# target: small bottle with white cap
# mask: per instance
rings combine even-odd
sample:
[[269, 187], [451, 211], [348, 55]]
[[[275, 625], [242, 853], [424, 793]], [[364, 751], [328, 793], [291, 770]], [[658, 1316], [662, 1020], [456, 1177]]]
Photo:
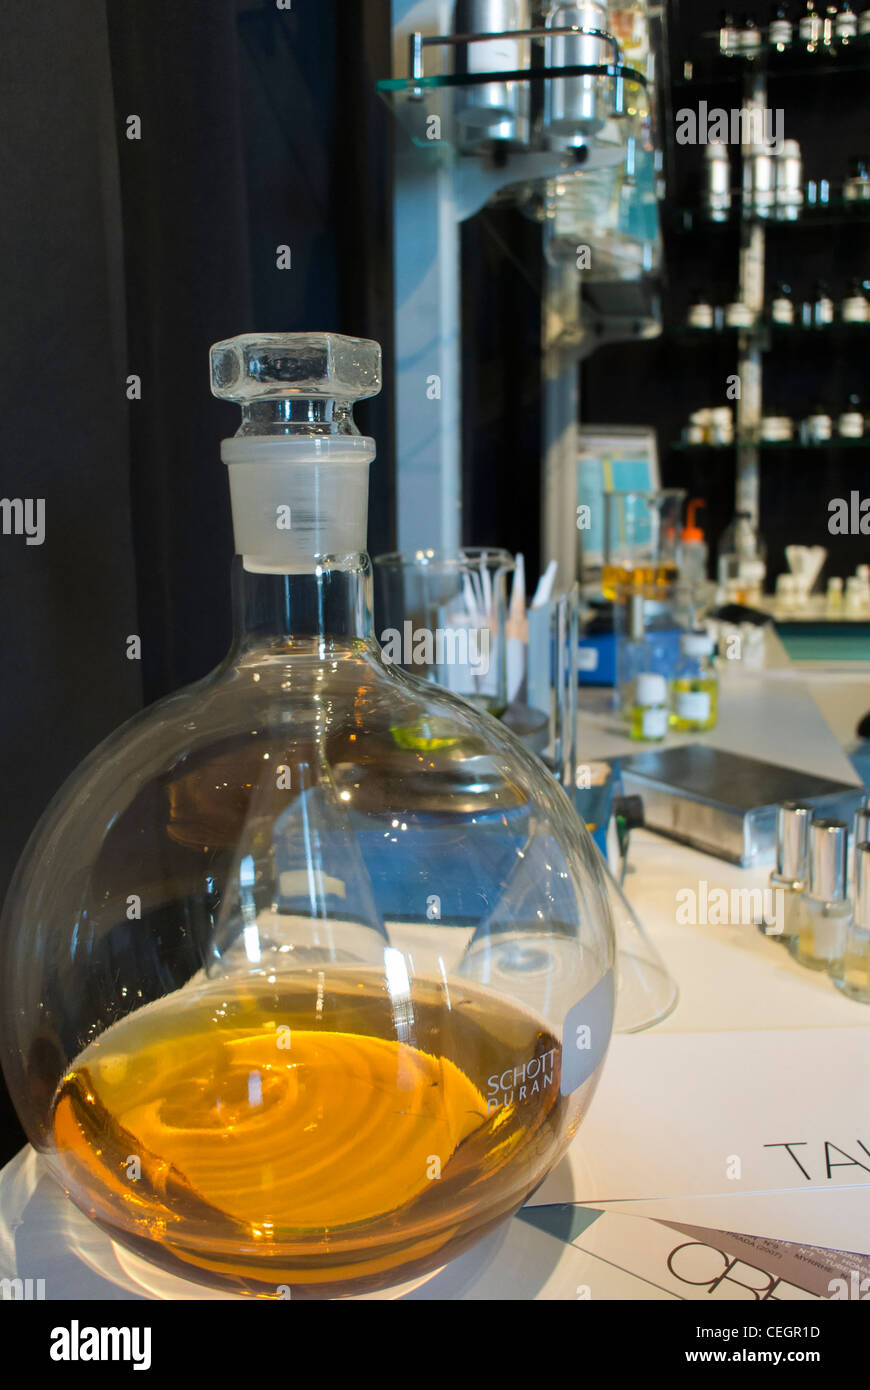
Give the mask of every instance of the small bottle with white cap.
[[719, 679], [712, 659], [715, 643], [713, 637], [706, 632], [685, 632], [680, 641], [680, 657], [671, 681], [671, 725], [680, 732], [705, 732], [715, 728], [718, 718]]
[[635, 683], [635, 691], [630, 730], [631, 738], [638, 741], [655, 742], [663, 741], [667, 732], [669, 720], [669, 712], [667, 698], [667, 684], [663, 675], [646, 672], [638, 676]]
[[847, 867], [848, 827], [844, 822], [833, 820], [816, 820], [810, 826], [808, 893], [801, 903], [801, 919], [798, 934], [790, 943], [790, 950], [798, 963], [818, 971], [835, 971], [841, 968], [852, 918], [852, 911], [847, 892]]
[[771, 900], [774, 908], [760, 924], [759, 930], [779, 943], [788, 944], [796, 939], [800, 929], [802, 904], [807, 888], [809, 832], [812, 816], [812, 807], [796, 802], [784, 802], [778, 807], [776, 822], [776, 868], [770, 876]]

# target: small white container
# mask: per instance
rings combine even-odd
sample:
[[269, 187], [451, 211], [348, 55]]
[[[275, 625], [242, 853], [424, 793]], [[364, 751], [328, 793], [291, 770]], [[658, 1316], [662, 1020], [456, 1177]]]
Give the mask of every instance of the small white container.
[[823, 443], [831, 440], [833, 433], [833, 422], [831, 416], [820, 411], [810, 415], [804, 422], [804, 433], [806, 442], [814, 444]]
[[764, 416], [761, 422], [761, 440], [769, 442], [786, 442], [793, 439], [794, 431], [794, 423], [790, 417], [782, 416]]
[[842, 323], [867, 323], [870, 319], [870, 302], [863, 292], [858, 293], [858, 285], [842, 300], [840, 308], [840, 315]]
[[705, 330], [713, 329], [715, 316], [713, 305], [700, 301], [690, 305], [687, 316], [687, 325], [692, 328]]
[[798, 221], [804, 201], [802, 156], [799, 141], [792, 139], [784, 141], [775, 162], [775, 196], [777, 216], [781, 221]]
[[840, 416], [838, 422], [838, 433], [842, 438], [857, 439], [862, 439], [865, 431], [865, 418], [863, 412], [853, 407], [844, 411]]
[[727, 306], [725, 316], [726, 323], [729, 327], [744, 328], [752, 327], [755, 322], [755, 315], [752, 309], [741, 301], [734, 301]]
[[771, 301], [770, 312], [771, 322], [783, 326], [792, 326], [795, 321], [795, 306], [793, 300], [785, 295], [779, 294]]

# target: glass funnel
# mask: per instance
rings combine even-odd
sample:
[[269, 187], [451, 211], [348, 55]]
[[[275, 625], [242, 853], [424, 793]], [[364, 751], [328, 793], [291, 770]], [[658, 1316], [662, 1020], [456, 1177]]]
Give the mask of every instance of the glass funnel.
[[203, 681], [158, 703], [108, 738], [60, 791], [31, 839], [8, 895], [2, 929], [2, 1053], [9, 1088], [28, 1134], [74, 1202], [119, 1241], [175, 1273], [257, 1296], [344, 1296], [415, 1280], [453, 1257], [515, 1211], [558, 1161], [587, 1111], [609, 1040], [613, 1019], [614, 935], [602, 872], [589, 838], [557, 783], [493, 718], [385, 660], [373, 631], [366, 538], [367, 475], [375, 444], [354, 429], [352, 403], [380, 390], [378, 345], [330, 334], [239, 337], [212, 348], [212, 391], [242, 406], [242, 429], [224, 444], [236, 533], [235, 638], [227, 659]]

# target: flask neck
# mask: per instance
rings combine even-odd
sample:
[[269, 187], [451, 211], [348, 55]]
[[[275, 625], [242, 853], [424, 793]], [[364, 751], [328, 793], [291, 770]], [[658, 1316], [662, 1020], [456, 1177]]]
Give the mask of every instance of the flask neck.
[[350, 403], [322, 398], [277, 397], [268, 399], [257, 399], [242, 403], [242, 423], [235, 437], [292, 436], [296, 437], [358, 435]]
[[281, 576], [314, 575], [325, 567], [344, 567], [366, 549], [368, 467], [375, 454], [374, 441], [356, 434], [318, 433], [309, 423], [301, 431], [236, 437], [223, 441], [221, 453], [228, 470], [236, 549], [247, 571]]
[[354, 648], [374, 640], [371, 561], [364, 552], [337, 559], [329, 557], [306, 573], [251, 572], [237, 556], [233, 576], [234, 659], [265, 649], [278, 656], [301, 650], [320, 656]]

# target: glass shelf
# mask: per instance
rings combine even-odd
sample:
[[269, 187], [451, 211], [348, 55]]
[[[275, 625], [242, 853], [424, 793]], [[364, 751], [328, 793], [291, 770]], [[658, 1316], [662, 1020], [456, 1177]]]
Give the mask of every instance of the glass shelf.
[[[466, 150], [466, 140], [462, 134], [462, 115], [469, 108], [469, 90], [502, 84], [510, 84], [512, 105], [529, 113], [530, 140], [516, 147], [506, 140], [490, 143], [504, 145], [503, 153], [547, 153], [552, 157], [560, 153], [541, 120], [540, 110], [543, 104], [543, 83], [557, 84], [581, 77], [597, 77], [612, 87], [612, 109], [608, 112], [609, 121], [634, 127], [629, 133], [637, 134], [650, 109], [648, 82], [642, 73], [623, 64], [612, 63], [600, 65], [545, 66], [493, 72], [446, 74], [380, 80], [376, 85], [377, 92], [393, 112], [415, 146], [440, 154], [475, 152]], [[594, 134], [574, 149], [562, 149], [567, 168], [573, 155], [575, 167], [592, 167], [597, 146]], [[612, 150], [613, 141], [600, 143]], [[561, 139], [564, 148], [568, 139]]]
[[731, 344], [734, 338], [741, 333], [761, 339], [770, 338], [773, 344], [799, 339], [803, 342], [816, 342], [821, 345], [847, 341], [855, 335], [865, 334], [870, 341], [870, 319], [865, 323], [850, 323], [840, 322], [823, 327], [807, 326], [802, 323], [787, 325], [762, 321], [750, 327], [738, 327], [727, 325], [721, 327], [702, 329], [683, 324], [665, 325], [664, 335], [672, 339], [694, 345], [704, 340]]
[[728, 217], [722, 221], [711, 220], [705, 208], [698, 205], [685, 205], [676, 209], [673, 220], [678, 231], [695, 232], [701, 229], [716, 232], [734, 231], [743, 223], [756, 223], [771, 231], [817, 228], [858, 226], [865, 227], [870, 218], [870, 200], [847, 200], [841, 197], [822, 204], [805, 203], [797, 218], [762, 217], [752, 210], [744, 211], [741, 206], [741, 190], [732, 190], [733, 205]]
[[726, 453], [733, 452], [735, 448], [757, 448], [763, 451], [802, 451], [818, 453], [833, 449], [870, 449], [870, 434], [861, 439], [852, 439], [835, 436], [830, 440], [823, 443], [810, 443], [799, 440], [783, 441], [769, 441], [744, 438], [735, 440], [733, 444], [689, 444], [683, 440], [672, 442], [671, 449], [676, 452], [693, 453]]
[[714, 70], [705, 65], [691, 76], [681, 75], [675, 78], [674, 85], [680, 88], [697, 87], [703, 83], [743, 80], [749, 66], [764, 63], [769, 78], [799, 78], [837, 76], [846, 72], [870, 75], [870, 40], [866, 37], [811, 53], [802, 48], [795, 33], [795, 41], [788, 49], [781, 51], [773, 44], [763, 42], [753, 54], [736, 53], [724, 54], [718, 48], [718, 31], [705, 33], [701, 36], [715, 46], [709, 57], [719, 65]]
[[412, 95], [420, 91], [508, 83], [535, 83], [545, 80], [556, 80], [587, 76], [602, 76], [621, 79], [647, 88], [647, 79], [640, 71], [623, 64], [612, 63], [604, 65], [567, 65], [556, 67], [542, 67], [475, 73], [431, 74], [426, 76], [383, 79], [376, 82], [376, 89], [380, 94], [401, 93]]

